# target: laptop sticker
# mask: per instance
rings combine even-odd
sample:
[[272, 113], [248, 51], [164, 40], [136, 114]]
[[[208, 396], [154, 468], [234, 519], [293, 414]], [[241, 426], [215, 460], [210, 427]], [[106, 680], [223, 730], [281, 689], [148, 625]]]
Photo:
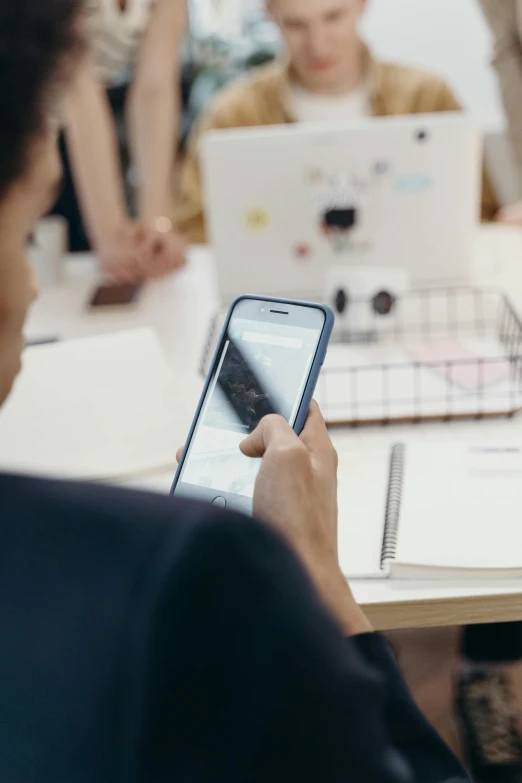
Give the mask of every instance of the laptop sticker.
[[422, 174], [404, 174], [395, 181], [395, 187], [397, 191], [409, 194], [415, 194], [424, 193], [430, 190], [434, 184], [433, 180], [429, 176]]
[[324, 174], [322, 170], [317, 168], [312, 168], [309, 172], [309, 181], [314, 184], [322, 182], [324, 177]]
[[320, 233], [328, 242], [333, 250], [338, 253], [347, 252], [352, 248], [352, 241], [353, 235], [360, 223], [360, 214], [363, 203], [366, 184], [353, 174], [336, 173], [328, 176], [320, 193], [317, 200]]
[[380, 176], [384, 175], [388, 173], [390, 168], [388, 161], [382, 160], [378, 160], [373, 165], [373, 170], [376, 175]]
[[248, 230], [253, 231], [260, 231], [264, 230], [269, 226], [270, 220], [269, 214], [265, 209], [256, 207], [248, 210], [245, 215], [245, 224]]
[[335, 254], [347, 254], [355, 252], [364, 252], [370, 247], [368, 237], [363, 236], [362, 219], [363, 213], [374, 189], [379, 186], [390, 172], [391, 166], [389, 161], [377, 160], [362, 172], [324, 172], [321, 180], [314, 184], [316, 206], [318, 211], [319, 233], [328, 243]]
[[293, 249], [294, 254], [298, 261], [302, 262], [306, 262], [310, 258], [313, 253], [313, 247], [309, 244], [305, 242], [300, 242], [295, 245]]

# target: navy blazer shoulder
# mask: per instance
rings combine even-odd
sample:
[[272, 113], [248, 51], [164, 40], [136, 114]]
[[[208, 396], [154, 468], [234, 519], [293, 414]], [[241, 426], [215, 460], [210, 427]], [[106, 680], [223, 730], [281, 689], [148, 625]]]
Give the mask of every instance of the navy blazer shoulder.
[[5, 783], [146, 783], [252, 783], [274, 781], [432, 783], [467, 780], [462, 768], [414, 706], [385, 640], [375, 634], [347, 641], [324, 609], [304, 571], [287, 546], [263, 524], [191, 502], [103, 487], [0, 475], [0, 782]]

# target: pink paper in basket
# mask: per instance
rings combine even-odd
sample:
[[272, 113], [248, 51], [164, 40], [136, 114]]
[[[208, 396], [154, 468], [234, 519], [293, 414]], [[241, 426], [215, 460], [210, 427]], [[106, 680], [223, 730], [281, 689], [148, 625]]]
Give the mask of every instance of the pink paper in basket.
[[487, 385], [491, 385], [509, 379], [510, 375], [508, 361], [502, 357], [492, 359], [474, 352], [456, 339], [452, 338], [442, 338], [437, 340], [428, 341], [409, 347], [408, 352], [412, 359], [423, 364], [449, 381], [467, 390], [471, 391]]

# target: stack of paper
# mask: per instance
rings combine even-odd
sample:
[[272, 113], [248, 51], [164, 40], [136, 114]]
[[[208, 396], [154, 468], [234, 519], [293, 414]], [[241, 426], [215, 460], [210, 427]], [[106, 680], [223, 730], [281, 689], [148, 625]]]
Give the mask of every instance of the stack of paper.
[[11, 396], [0, 411], [0, 470], [33, 473], [93, 480], [132, 476], [155, 470], [175, 468], [175, 452], [186, 434], [186, 420], [180, 413], [174, 379], [154, 331], [144, 329], [26, 349], [24, 356], [24, 367]]
[[468, 339], [459, 342], [448, 340], [409, 344], [394, 342], [363, 345], [335, 344], [330, 345], [315, 395], [321, 407], [329, 425], [388, 420], [405, 420], [451, 416], [460, 417], [507, 415], [518, 411], [522, 406], [522, 387], [506, 353], [506, 347], [497, 339]]

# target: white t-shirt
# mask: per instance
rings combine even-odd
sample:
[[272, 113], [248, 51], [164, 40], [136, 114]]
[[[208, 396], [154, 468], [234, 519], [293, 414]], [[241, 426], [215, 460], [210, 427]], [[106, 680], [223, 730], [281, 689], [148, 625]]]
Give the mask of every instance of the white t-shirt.
[[88, 0], [86, 9], [89, 40], [91, 45], [96, 73], [101, 82], [107, 86], [114, 86], [128, 82], [138, 59], [141, 43], [149, 22], [154, 0], [126, 0], [126, 7], [124, 11], [120, 10], [119, 0]]
[[290, 104], [293, 117], [298, 122], [330, 122], [355, 120], [371, 116], [371, 111], [369, 91], [367, 84], [362, 84], [348, 94], [334, 95], [323, 95], [310, 92], [298, 85], [292, 85], [290, 91]]

